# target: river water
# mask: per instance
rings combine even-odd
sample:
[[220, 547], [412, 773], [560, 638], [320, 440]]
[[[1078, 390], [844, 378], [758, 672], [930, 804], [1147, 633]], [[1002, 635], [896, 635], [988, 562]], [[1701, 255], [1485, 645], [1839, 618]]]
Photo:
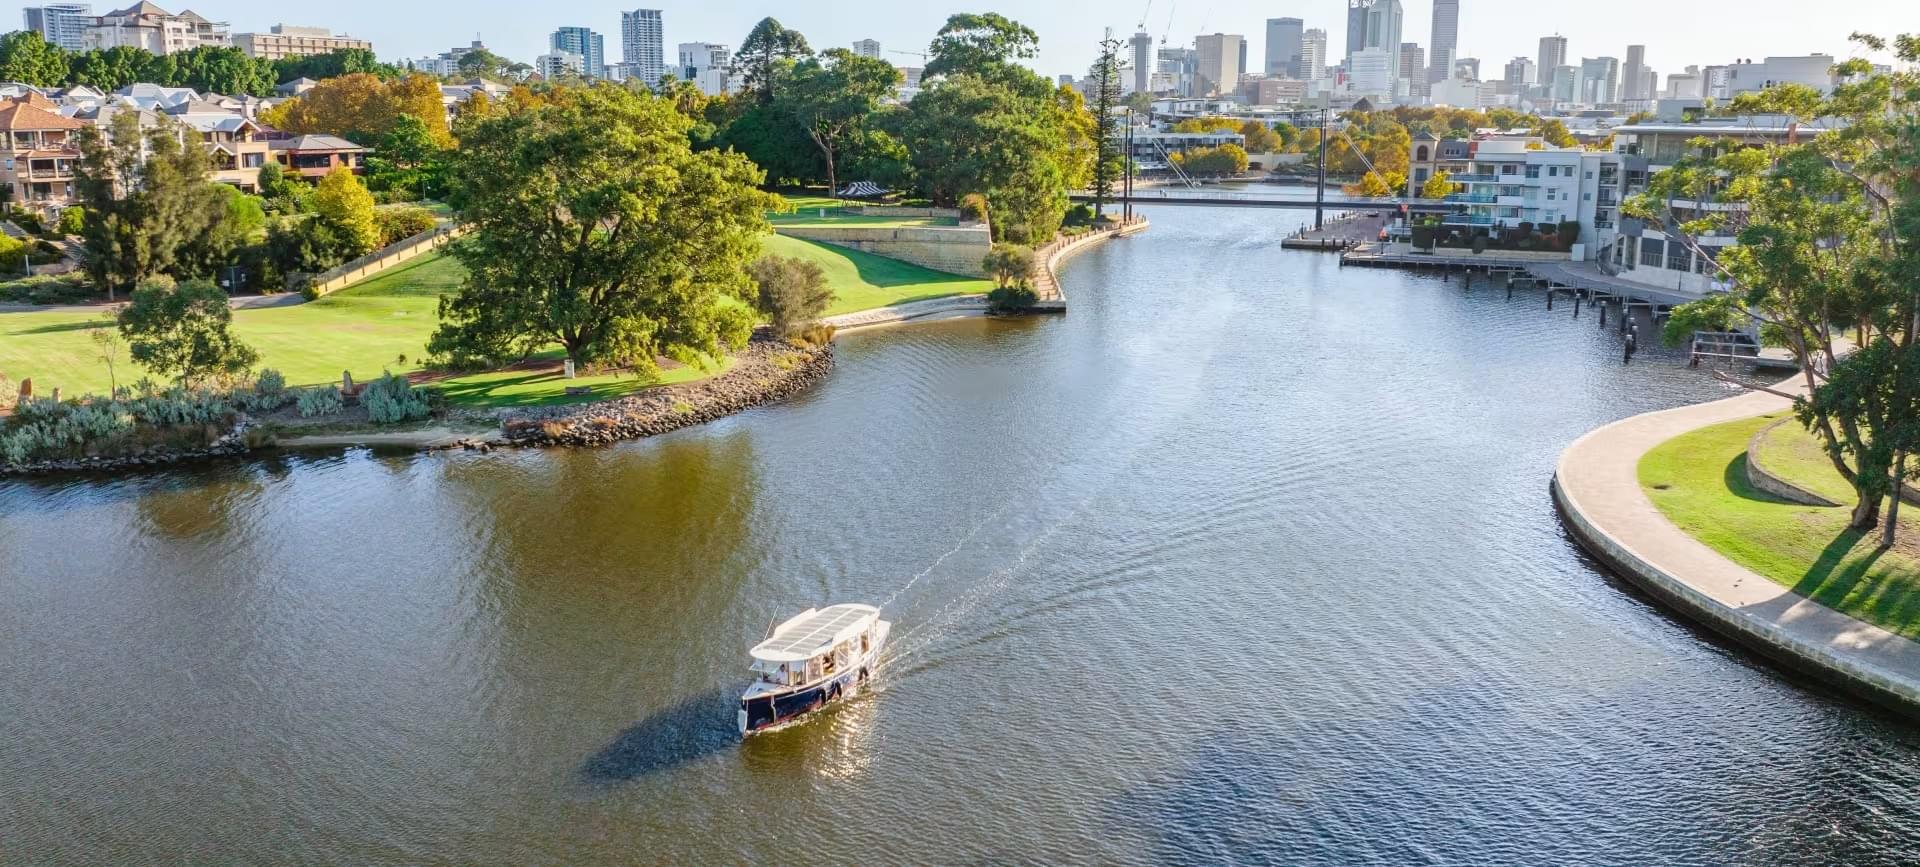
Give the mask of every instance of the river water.
[[[666, 437], [597, 451], [292, 456], [118, 480], [54, 479], [0, 483], [0, 863], [1429, 863], [1872, 864], [1920, 859], [1920, 735], [1909, 725], [1756, 664], [1650, 604], [1581, 555], [1552, 511], [1547, 486], [1557, 454], [1578, 435], [1612, 419], [1724, 394], [1659, 352], [1622, 367], [1617, 336], [1540, 300], [1278, 249], [1302, 213], [1157, 208], [1152, 232], [1087, 253], [1064, 270], [1070, 316], [1016, 321], [963, 320], [845, 336], [829, 381], [799, 399]], [[896, 640], [879, 686], [821, 719], [743, 743], [732, 731], [747, 649], [776, 617], [835, 601], [885, 602]]]

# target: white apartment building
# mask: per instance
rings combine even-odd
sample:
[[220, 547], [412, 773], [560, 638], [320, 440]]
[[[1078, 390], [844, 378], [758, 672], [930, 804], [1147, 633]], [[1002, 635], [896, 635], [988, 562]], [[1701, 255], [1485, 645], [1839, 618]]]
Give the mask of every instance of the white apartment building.
[[883, 55], [883, 46], [879, 41], [871, 39], [863, 39], [853, 43], [852, 50], [856, 56], [875, 59], [881, 59]]
[[37, 7], [28, 7], [23, 10], [25, 30], [39, 33], [46, 42], [69, 51], [77, 52], [84, 50], [85, 31], [94, 23], [91, 6], [87, 4], [51, 4]]
[[1328, 42], [1326, 30], [1315, 28], [1305, 30], [1302, 36], [1300, 62], [1300, 78], [1310, 82], [1325, 79], [1326, 75]]
[[693, 82], [704, 94], [717, 95], [729, 92], [732, 84], [730, 71], [731, 57], [728, 47], [720, 44], [696, 42], [679, 44], [677, 57], [678, 63], [677, 73], [682, 80]]
[[1570, 148], [1541, 147], [1538, 139], [1440, 140], [1428, 133], [1416, 138], [1411, 145], [1408, 195], [1415, 195], [1438, 171], [1446, 171], [1459, 191], [1445, 198], [1448, 202], [1464, 206], [1463, 212], [1444, 216], [1443, 225], [1496, 231], [1530, 223], [1543, 230], [1569, 220], [1580, 223], [1581, 258], [1597, 258], [1604, 250], [1609, 256], [1619, 234], [1619, 207], [1630, 185], [1624, 156], [1618, 153]]
[[271, 60], [327, 54], [339, 50], [350, 49], [373, 50], [372, 42], [343, 35], [335, 35], [328, 28], [281, 25], [272, 26], [269, 33], [243, 33], [232, 36], [233, 45], [251, 57]]
[[1348, 73], [1351, 90], [1357, 95], [1380, 98], [1390, 98], [1395, 92], [1397, 80], [1394, 74], [1397, 62], [1397, 51], [1390, 51], [1384, 48], [1363, 48], [1353, 53], [1349, 61]]
[[1834, 83], [1832, 69], [1836, 61], [1832, 55], [1809, 55], [1805, 56], [1768, 57], [1759, 61], [1743, 60], [1726, 67], [1725, 96], [1729, 97], [1745, 92], [1758, 92], [1779, 84], [1794, 83], [1814, 88], [1824, 94], [1832, 91]]
[[664, 52], [662, 11], [655, 9], [638, 9], [622, 13], [622, 34], [623, 62], [628, 68], [629, 77], [638, 79], [650, 87], [655, 86], [666, 72], [666, 60]]
[[586, 78], [586, 58], [578, 53], [563, 51], [551, 51], [536, 58], [534, 65], [535, 72], [544, 79], [550, 81], [565, 78]]
[[202, 46], [225, 47], [231, 44], [228, 25], [223, 22], [212, 22], [189, 10], [176, 15], [144, 0], [136, 5], [97, 16], [83, 35], [83, 47], [88, 50], [121, 47], [139, 48], [161, 55], [187, 51]]

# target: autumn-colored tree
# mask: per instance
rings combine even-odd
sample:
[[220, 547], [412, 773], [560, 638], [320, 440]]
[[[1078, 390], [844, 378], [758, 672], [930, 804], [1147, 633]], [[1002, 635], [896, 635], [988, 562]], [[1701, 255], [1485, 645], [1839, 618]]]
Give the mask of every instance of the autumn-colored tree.
[[429, 134], [440, 147], [451, 147], [454, 141], [447, 124], [439, 85], [432, 77], [417, 73], [391, 82], [370, 73], [355, 73], [321, 82], [303, 95], [261, 115], [265, 124], [295, 134], [325, 134], [339, 136], [370, 145], [390, 131], [400, 114], [413, 115], [427, 124]]
[[1422, 186], [1419, 197], [1431, 199], [1439, 199], [1454, 192], [1456, 185], [1451, 181], [1450, 174], [1445, 171], [1438, 171]]
[[[430, 76], [417, 73], [392, 82], [386, 90], [392, 118], [396, 120], [402, 115], [411, 115], [424, 123], [433, 142], [442, 148], [451, 147], [454, 142], [446, 120], [447, 116], [439, 83]], [[390, 123], [387, 128], [376, 131], [383, 136], [393, 128]]]
[[375, 205], [372, 195], [348, 167], [337, 166], [318, 183], [312, 198], [312, 207], [317, 216], [338, 233], [345, 243], [346, 251], [350, 256], [358, 256], [374, 250], [381, 238], [375, 217]]

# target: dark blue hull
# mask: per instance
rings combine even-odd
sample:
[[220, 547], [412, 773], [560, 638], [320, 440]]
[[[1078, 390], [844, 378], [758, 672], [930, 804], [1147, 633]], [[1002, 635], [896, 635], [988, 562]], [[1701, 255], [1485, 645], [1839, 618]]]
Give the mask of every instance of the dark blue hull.
[[839, 676], [793, 692], [760, 695], [742, 699], [739, 720], [742, 733], [749, 734], [785, 724], [825, 707], [850, 694], [870, 678], [870, 668], [860, 667]]

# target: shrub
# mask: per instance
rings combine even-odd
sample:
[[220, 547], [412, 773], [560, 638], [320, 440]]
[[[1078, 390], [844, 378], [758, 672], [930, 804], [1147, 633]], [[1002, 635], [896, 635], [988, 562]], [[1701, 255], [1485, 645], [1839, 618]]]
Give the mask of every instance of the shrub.
[[995, 312], [1016, 312], [1029, 309], [1037, 303], [1038, 299], [1037, 295], [1030, 287], [1023, 285], [997, 287], [988, 294], [989, 308]]
[[982, 263], [983, 269], [995, 279], [999, 288], [1027, 285], [1031, 280], [1035, 265], [1035, 254], [1031, 248], [1009, 244], [995, 244]]
[[784, 337], [790, 337], [817, 320], [834, 297], [832, 290], [826, 286], [824, 271], [818, 263], [794, 258], [769, 255], [756, 260], [748, 269], [758, 289], [757, 308], [768, 317], [775, 332]]
[[1485, 253], [1489, 245], [1489, 240], [1487, 236], [1476, 234], [1471, 243], [1471, 249], [1474, 254], [1480, 254]]
[[22, 229], [32, 234], [38, 235], [44, 233], [45, 229], [43, 220], [35, 213], [19, 209], [15, 209], [10, 216], [10, 220]]
[[790, 342], [800, 346], [817, 348], [825, 346], [831, 343], [836, 333], [835, 326], [817, 322], [806, 326], [790, 336]]
[[80, 235], [84, 229], [86, 212], [82, 206], [72, 205], [63, 209], [57, 222], [53, 229], [53, 233], [62, 237]]
[[417, 207], [381, 208], [374, 213], [380, 236], [379, 246], [384, 247], [432, 230], [437, 226], [438, 220], [429, 210]]
[[1095, 220], [1095, 211], [1090, 205], [1080, 204], [1068, 209], [1064, 221], [1066, 226], [1091, 226]]
[[259, 375], [250, 391], [236, 393], [237, 401], [250, 411], [257, 412], [271, 412], [284, 406], [294, 397], [287, 388], [284, 376], [274, 369], [265, 369]]
[[52, 276], [32, 276], [0, 284], [0, 301], [15, 303], [43, 305], [81, 303], [92, 299], [96, 293], [81, 273]]
[[332, 385], [300, 390], [295, 395], [295, 400], [300, 415], [304, 418], [335, 415], [343, 411], [344, 403], [338, 388]]
[[1578, 221], [1563, 221], [1557, 226], [1559, 249], [1566, 249], [1579, 240], [1581, 227]]
[[367, 409], [370, 419], [377, 424], [393, 424], [426, 418], [432, 412], [425, 393], [414, 390], [406, 377], [389, 373], [367, 384], [360, 396], [361, 404]]
[[984, 195], [977, 193], [972, 193], [962, 197], [958, 204], [961, 219], [966, 222], [978, 222], [985, 221], [989, 214], [988, 201]]
[[1029, 245], [1033, 239], [1033, 233], [1031, 228], [1025, 224], [1016, 223], [1005, 226], [1002, 230], [1003, 239], [1006, 243], [1020, 245]]

